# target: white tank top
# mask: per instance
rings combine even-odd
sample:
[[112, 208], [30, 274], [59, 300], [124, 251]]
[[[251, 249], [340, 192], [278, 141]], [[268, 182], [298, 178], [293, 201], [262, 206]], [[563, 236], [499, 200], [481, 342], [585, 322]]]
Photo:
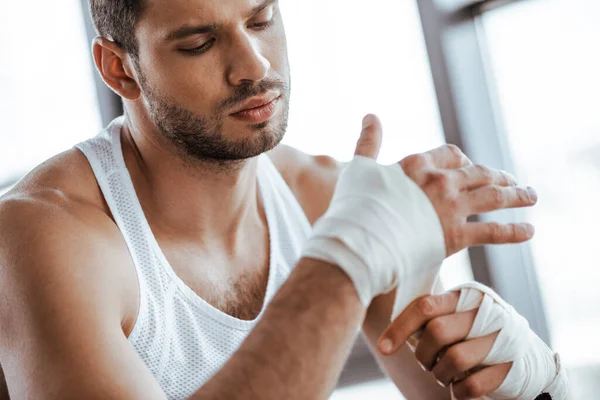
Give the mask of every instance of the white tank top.
[[156, 240], [145, 217], [124, 161], [121, 145], [122, 116], [114, 121], [96, 137], [77, 145], [87, 158], [115, 220], [124, 237], [136, 269], [139, 284], [140, 302], [136, 323], [128, 339], [130, 343], [162, 387], [169, 399], [185, 399], [196, 391], [219, 370], [240, 345], [263, 314], [266, 305], [287, 277], [300, 256], [301, 247], [309, 235], [311, 227], [301, 207], [267, 155], [258, 156], [258, 184], [266, 214], [270, 239], [270, 260], [269, 275], [264, 305], [258, 317], [251, 321], [238, 319], [222, 312], [204, 301], [177, 276], [167, 261]]

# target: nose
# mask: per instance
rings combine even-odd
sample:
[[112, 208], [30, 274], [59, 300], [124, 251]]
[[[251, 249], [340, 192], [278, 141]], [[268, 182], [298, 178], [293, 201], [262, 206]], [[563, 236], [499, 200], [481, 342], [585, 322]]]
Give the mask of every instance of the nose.
[[259, 45], [256, 40], [245, 32], [238, 35], [232, 40], [229, 67], [227, 73], [227, 78], [230, 84], [234, 86], [239, 86], [243, 84], [258, 82], [266, 78], [270, 68], [270, 62], [261, 54]]

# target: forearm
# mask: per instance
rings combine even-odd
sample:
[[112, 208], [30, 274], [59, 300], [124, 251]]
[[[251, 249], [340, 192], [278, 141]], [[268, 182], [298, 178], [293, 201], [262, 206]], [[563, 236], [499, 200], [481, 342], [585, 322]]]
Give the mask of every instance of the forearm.
[[383, 356], [377, 349], [377, 341], [389, 324], [395, 296], [395, 291], [388, 294], [379, 296], [374, 299], [368, 310], [363, 325], [363, 331], [372, 351], [385, 372], [401, 391], [406, 398], [412, 400], [435, 400], [450, 399], [450, 394], [448, 389], [441, 386], [435, 381], [433, 374], [423, 370], [417, 363], [415, 356], [406, 346], [395, 354], [391, 356]]
[[194, 398], [206, 400], [221, 399], [327, 399], [333, 390], [364, 316], [364, 311], [352, 282], [342, 270], [326, 263], [310, 259], [302, 259], [288, 279], [270, 303], [261, 319], [240, 348], [217, 374], [195, 394]]

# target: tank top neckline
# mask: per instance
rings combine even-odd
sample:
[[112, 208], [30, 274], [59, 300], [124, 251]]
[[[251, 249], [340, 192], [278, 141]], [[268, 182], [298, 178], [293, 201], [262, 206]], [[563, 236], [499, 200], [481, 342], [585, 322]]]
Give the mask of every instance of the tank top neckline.
[[[273, 293], [277, 266], [277, 225], [272, 214], [273, 208], [271, 197], [266, 189], [265, 176], [260, 171], [267, 155], [263, 154], [259, 156], [257, 177], [258, 191], [261, 197], [266, 217], [269, 240], [269, 267], [267, 285], [261, 309], [258, 315], [253, 320], [243, 320], [230, 315], [218, 309], [207, 302], [187, 285], [175, 272], [161, 249], [146, 217], [134, 187], [129, 171], [126, 166], [122, 150], [121, 133], [124, 117], [114, 121], [114, 128], [109, 130], [112, 152], [117, 165], [117, 170], [122, 172], [125, 189], [131, 197], [135, 210], [141, 217], [142, 228], [154, 253], [162, 267], [169, 277], [176, 288], [189, 302], [216, 321], [235, 329], [242, 330], [250, 330], [262, 316]], [[129, 336], [133, 337], [138, 325], [137, 320]], [[140, 291], [142, 285], [140, 281]]]

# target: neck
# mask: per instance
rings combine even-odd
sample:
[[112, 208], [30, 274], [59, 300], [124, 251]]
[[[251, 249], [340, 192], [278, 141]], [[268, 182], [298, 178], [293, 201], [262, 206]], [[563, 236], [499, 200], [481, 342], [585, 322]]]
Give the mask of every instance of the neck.
[[126, 117], [121, 137], [125, 161], [144, 211], [155, 235], [180, 243], [189, 242], [212, 248], [218, 247], [228, 252], [233, 252], [237, 243], [257, 229], [266, 225], [264, 214], [259, 203], [257, 185], [257, 158], [227, 164], [185, 160], [177, 150], [158, 135], [147, 134], [145, 130], [134, 127]]

